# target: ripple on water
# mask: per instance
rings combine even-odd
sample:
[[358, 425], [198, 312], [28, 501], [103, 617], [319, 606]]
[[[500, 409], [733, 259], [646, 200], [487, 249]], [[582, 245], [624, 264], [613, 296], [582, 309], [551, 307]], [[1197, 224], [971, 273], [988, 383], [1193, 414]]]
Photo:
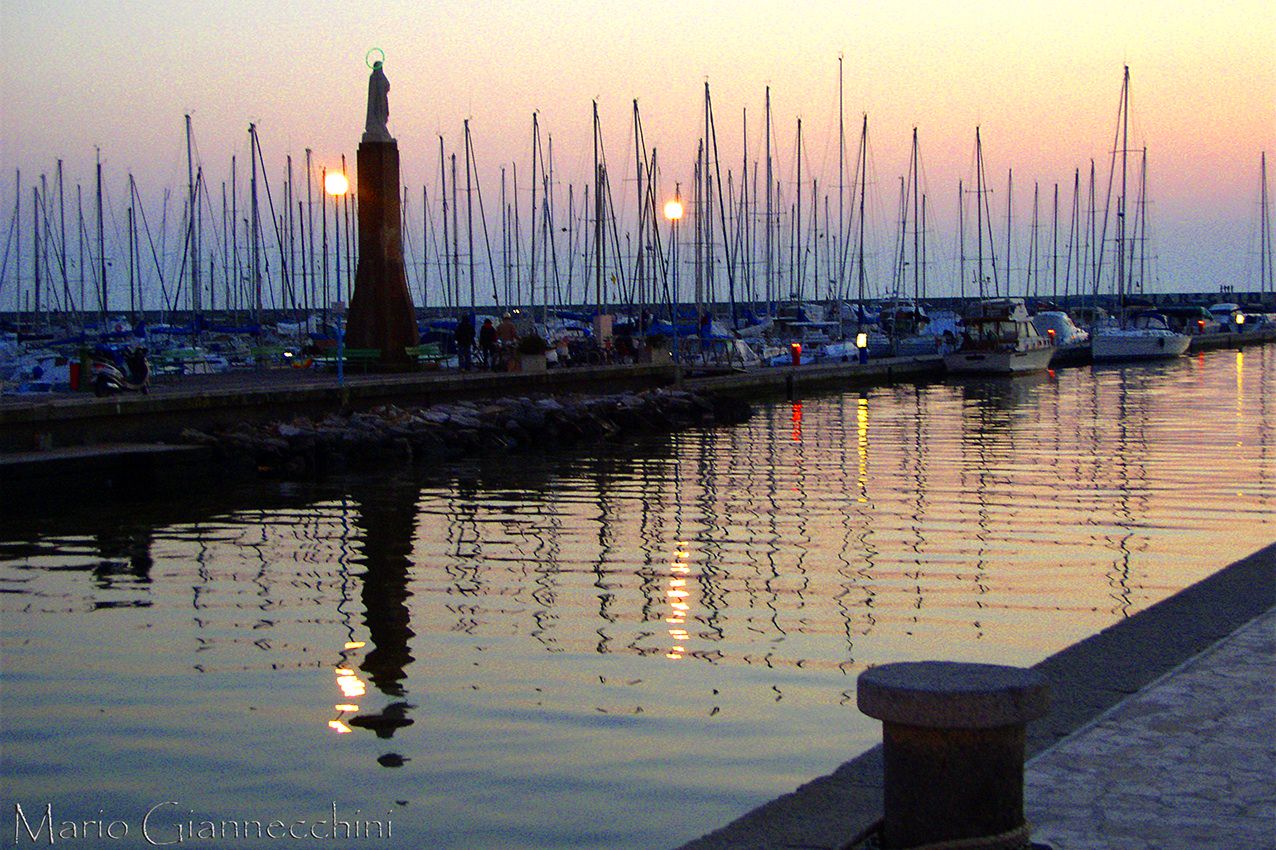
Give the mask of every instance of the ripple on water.
[[315, 484], [214, 488], [81, 514], [0, 518], [0, 636], [5, 641], [3, 723], [6, 795], [86, 819], [106, 809], [134, 819], [160, 798], [212, 817], [315, 817], [331, 803], [366, 818], [392, 813], [396, 838], [426, 847], [668, 847], [841, 763], [872, 743], [877, 729], [854, 709], [854, 677], [871, 663], [935, 657], [1028, 664], [1149, 605], [1274, 539], [1276, 489], [1276, 346], [1198, 356], [1154, 367], [1079, 369], [1033, 379], [890, 387], [765, 405], [742, 427], [688, 432], [586, 456], [472, 460], [436, 474], [355, 477]]

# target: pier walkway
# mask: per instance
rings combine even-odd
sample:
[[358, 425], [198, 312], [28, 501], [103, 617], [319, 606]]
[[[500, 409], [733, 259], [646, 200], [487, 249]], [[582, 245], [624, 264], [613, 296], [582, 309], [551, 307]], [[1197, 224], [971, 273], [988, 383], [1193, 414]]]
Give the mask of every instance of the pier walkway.
[[[1271, 544], [1204, 580], [1035, 665], [1053, 685], [1051, 713], [1027, 728], [1025, 806], [1035, 841], [1057, 850], [1246, 848], [1276, 850], [1276, 688], [1276, 544]], [[824, 776], [685, 846], [681, 850], [841, 850], [873, 832], [882, 812], [882, 757], [880, 745]]]
[[709, 392], [746, 394], [797, 393], [821, 387], [845, 388], [907, 380], [929, 380], [942, 376], [942, 359], [931, 356], [887, 358], [860, 364], [854, 362], [744, 370], [728, 369], [683, 370], [673, 365], [639, 364], [561, 367], [538, 373], [461, 372], [455, 369], [346, 375], [340, 385], [335, 374], [311, 370], [267, 369], [210, 375], [156, 377], [150, 395], [128, 394], [98, 400], [90, 392], [0, 396], [0, 453], [40, 451], [80, 445], [176, 441], [185, 427], [209, 431], [243, 422], [280, 421], [299, 415], [318, 416], [341, 410], [365, 409], [386, 403], [423, 406], [462, 399], [493, 398], [543, 393], [598, 394], [672, 385]]
[[1276, 611], [1275, 607], [1030, 761], [1025, 770], [1025, 807], [1035, 840], [1058, 850], [1195, 850], [1208, 847], [1276, 848], [1276, 669]]

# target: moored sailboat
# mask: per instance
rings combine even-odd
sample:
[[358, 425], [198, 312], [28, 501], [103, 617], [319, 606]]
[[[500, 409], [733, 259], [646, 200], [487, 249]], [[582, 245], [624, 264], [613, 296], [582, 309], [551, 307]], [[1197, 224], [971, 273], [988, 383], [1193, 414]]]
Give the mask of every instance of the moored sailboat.
[[[944, 355], [945, 369], [951, 374], [1019, 374], [1046, 371], [1055, 350], [1054, 340], [1037, 332], [1021, 298], [982, 298], [985, 280], [983, 259], [984, 207], [982, 144], [978, 127], [976, 133], [976, 191], [978, 222], [977, 282], [981, 298], [964, 312], [960, 344], [956, 350]], [[994, 256], [993, 269], [995, 283], [996, 268]]]
[[[1094, 361], [1125, 359], [1148, 359], [1181, 356], [1191, 344], [1189, 336], [1171, 331], [1165, 316], [1149, 311], [1127, 313], [1125, 303], [1130, 284], [1132, 262], [1126, 262], [1126, 194], [1129, 106], [1129, 67], [1125, 66], [1118, 116], [1121, 190], [1117, 200], [1116, 288], [1119, 306], [1117, 316], [1113, 322], [1092, 328], [1091, 349]], [[1141, 183], [1141, 195], [1145, 195], [1146, 177], [1146, 155], [1145, 151]], [[1145, 224], [1137, 238], [1141, 245], [1146, 238]], [[1145, 197], [1140, 197], [1140, 209], [1146, 210]], [[1140, 272], [1144, 264], [1140, 261]]]

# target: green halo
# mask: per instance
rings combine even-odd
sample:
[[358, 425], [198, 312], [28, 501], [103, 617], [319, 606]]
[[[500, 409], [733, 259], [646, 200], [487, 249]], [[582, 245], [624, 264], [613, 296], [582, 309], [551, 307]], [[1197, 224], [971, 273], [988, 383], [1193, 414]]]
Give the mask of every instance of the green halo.
[[[365, 56], [365, 63], [367, 67], [372, 68], [375, 61], [385, 62], [385, 51], [378, 47], [374, 47], [369, 50]], [[372, 57], [374, 53], [380, 53], [380, 59], [374, 61]]]

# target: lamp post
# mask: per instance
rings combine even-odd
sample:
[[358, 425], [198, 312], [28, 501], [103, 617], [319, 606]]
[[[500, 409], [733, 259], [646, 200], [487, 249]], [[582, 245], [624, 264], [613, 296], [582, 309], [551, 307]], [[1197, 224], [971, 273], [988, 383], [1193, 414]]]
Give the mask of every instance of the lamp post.
[[344, 386], [343, 318], [345, 310], [340, 264], [341, 242], [339, 233], [340, 215], [340, 198], [345, 195], [349, 187], [348, 180], [342, 172], [335, 171], [326, 173], [324, 181], [326, 194], [332, 196], [334, 203], [334, 240], [337, 246], [335, 270], [336, 282], [336, 302], [334, 311], [336, 315], [337, 349], [337, 377], [339, 386]]
[[677, 315], [676, 311], [678, 302], [678, 259], [677, 255], [678, 241], [678, 224], [684, 213], [684, 208], [680, 198], [680, 184], [675, 184], [675, 197], [664, 204], [664, 215], [670, 221], [671, 229], [671, 249], [670, 253], [673, 272], [671, 299], [672, 350], [675, 363], [680, 363], [680, 347], [678, 338]]

